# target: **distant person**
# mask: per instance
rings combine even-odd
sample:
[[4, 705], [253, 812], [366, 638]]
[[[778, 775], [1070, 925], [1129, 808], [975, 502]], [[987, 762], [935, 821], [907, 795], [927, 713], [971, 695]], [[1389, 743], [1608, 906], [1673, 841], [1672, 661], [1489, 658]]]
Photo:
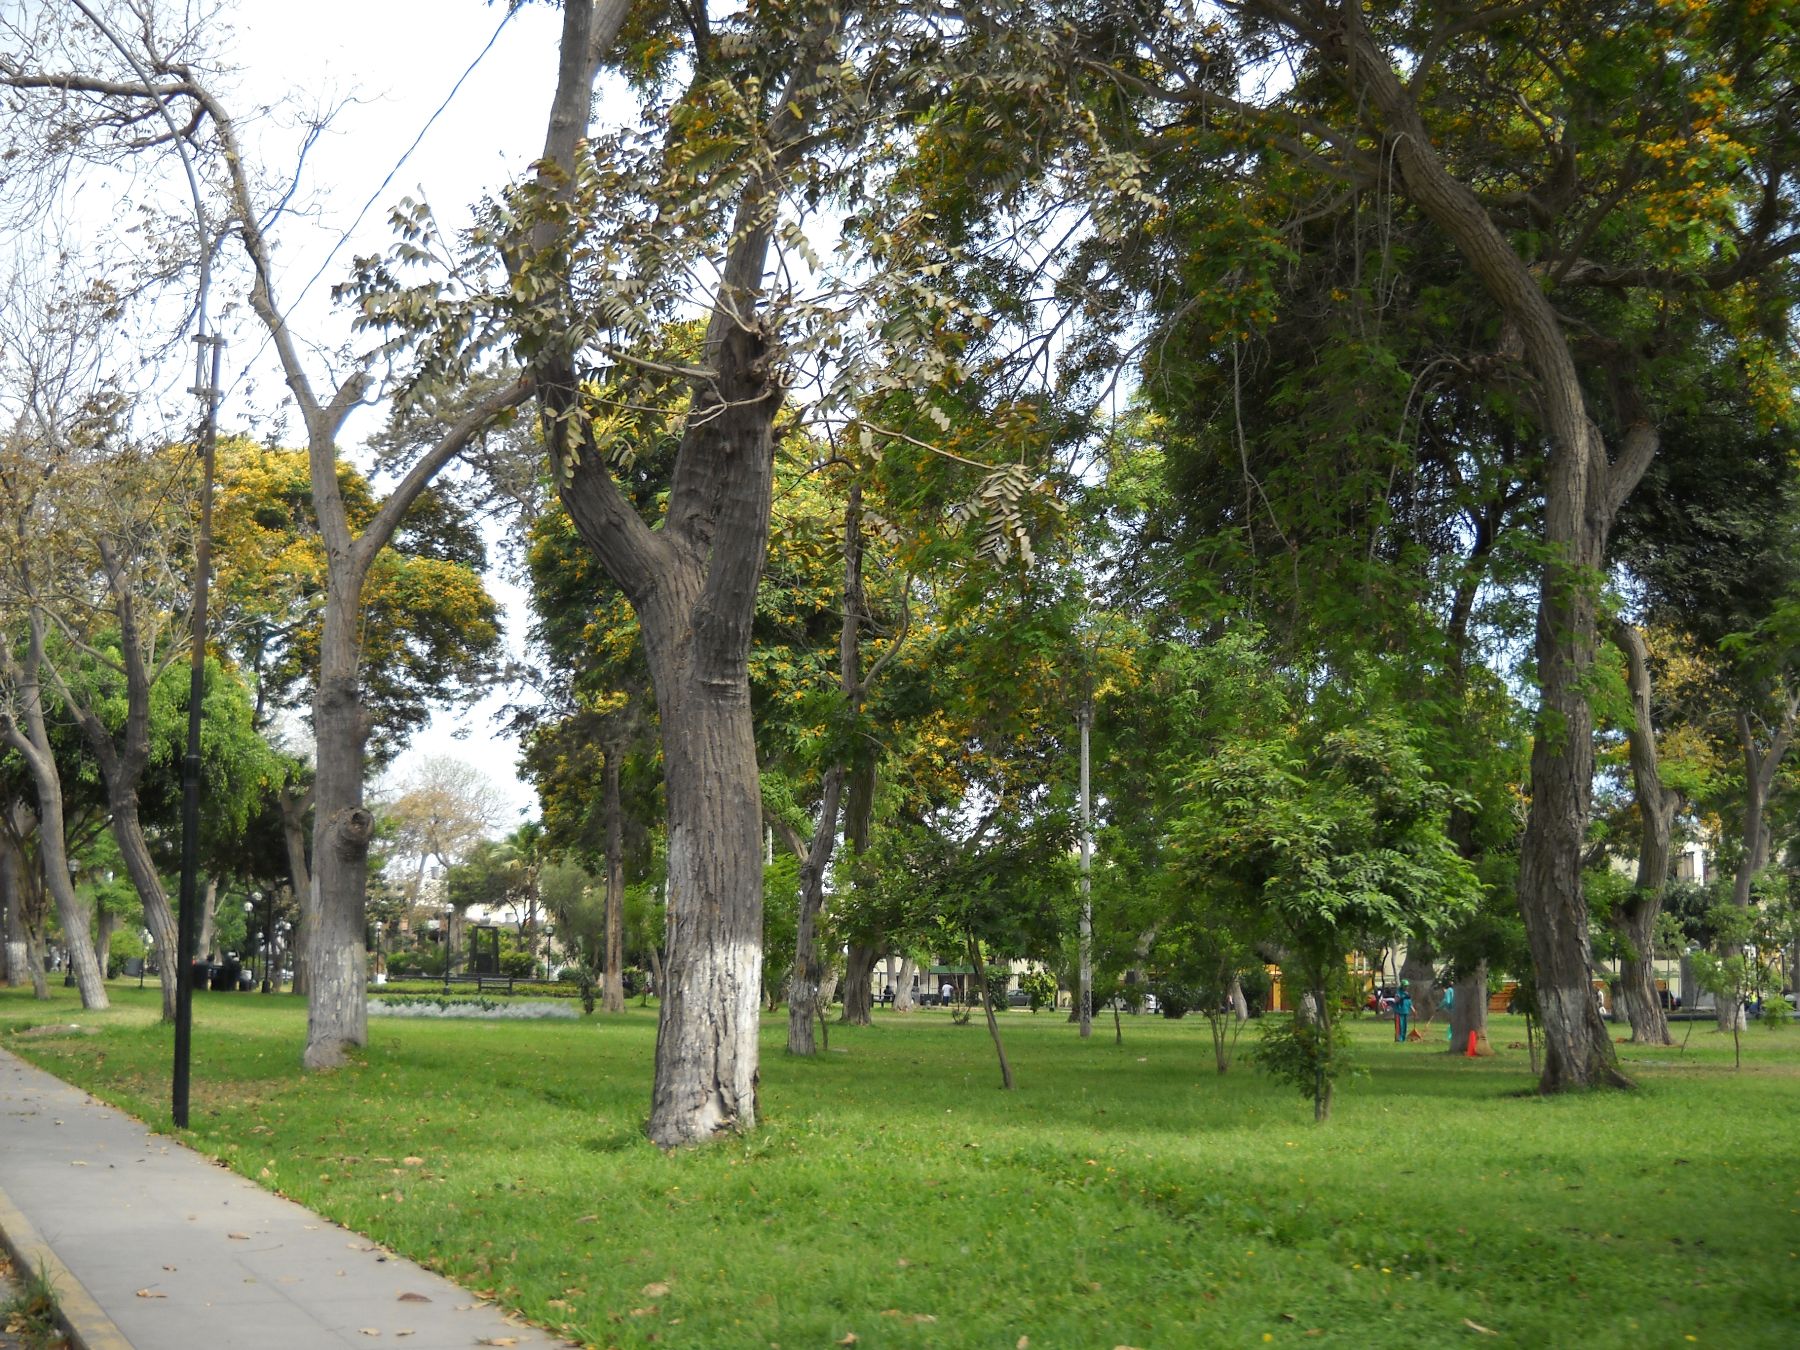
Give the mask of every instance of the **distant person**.
[[1413, 1004], [1407, 981], [1402, 980], [1394, 1006], [1395, 1012], [1395, 1038], [1397, 1042], [1404, 1042], [1408, 1035]]
[[948, 1006], [952, 1003], [954, 995], [954, 988], [952, 984], [946, 980], [941, 987], [940, 994], [940, 1001], [943, 1006]]
[[1454, 1035], [1453, 1020], [1448, 1016], [1453, 1011], [1455, 995], [1453, 987], [1447, 987], [1443, 990], [1441, 1006], [1447, 1017], [1446, 1037], [1449, 1042], [1454, 1043]]

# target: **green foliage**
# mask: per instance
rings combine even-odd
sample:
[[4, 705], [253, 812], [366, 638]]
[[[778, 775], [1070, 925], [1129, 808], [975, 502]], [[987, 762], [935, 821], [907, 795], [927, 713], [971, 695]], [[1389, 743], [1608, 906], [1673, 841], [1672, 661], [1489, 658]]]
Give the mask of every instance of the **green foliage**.
[[1020, 975], [1019, 986], [1026, 994], [1030, 1010], [1035, 1013], [1046, 1008], [1054, 1009], [1057, 1005], [1058, 987], [1055, 977], [1045, 970], [1032, 970]]
[[21, 1272], [0, 1254], [0, 1274], [10, 1269], [18, 1279], [9, 1297], [0, 1302], [0, 1335], [17, 1336], [24, 1350], [56, 1350], [66, 1344], [62, 1331], [60, 1309], [52, 1280], [43, 1266]]
[[[1329, 1118], [1335, 1083], [1354, 1067], [1349, 1041], [1341, 1017], [1322, 1015], [1311, 1017], [1266, 1015], [1260, 1022], [1260, 1042], [1254, 1059], [1258, 1068], [1297, 1090], [1314, 1105], [1315, 1120], [1322, 1122]], [[1327, 991], [1327, 1003], [1335, 991]]]

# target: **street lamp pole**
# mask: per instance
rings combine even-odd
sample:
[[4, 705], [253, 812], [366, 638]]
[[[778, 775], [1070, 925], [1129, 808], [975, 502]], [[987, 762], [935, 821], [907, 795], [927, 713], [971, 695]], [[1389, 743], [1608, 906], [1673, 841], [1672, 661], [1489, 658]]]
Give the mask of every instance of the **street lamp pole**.
[[[177, 965], [177, 998], [172, 1086], [172, 1119], [177, 1129], [188, 1127], [191, 1050], [192, 967], [198, 932], [198, 861], [201, 728], [207, 625], [207, 595], [211, 558], [211, 522], [221, 358], [223, 339], [209, 329], [208, 300], [211, 281], [211, 244], [199, 177], [185, 135], [165, 98], [157, 97], [157, 109], [182, 164], [191, 198], [198, 251], [198, 282], [195, 306], [196, 380], [191, 391], [201, 402], [200, 448], [202, 463], [202, 490], [195, 559], [187, 749], [183, 761], [182, 834]], [[135, 53], [85, 0], [72, 1], [116, 49], [146, 87], [154, 92], [158, 84]]]

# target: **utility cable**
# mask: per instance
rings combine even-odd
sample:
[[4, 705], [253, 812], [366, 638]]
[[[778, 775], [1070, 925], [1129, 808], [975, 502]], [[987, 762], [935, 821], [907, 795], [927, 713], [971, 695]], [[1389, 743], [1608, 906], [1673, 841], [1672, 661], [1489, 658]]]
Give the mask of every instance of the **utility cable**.
[[[316, 270], [285, 308], [281, 316], [284, 326], [288, 317], [315, 285], [375, 204], [388, 189], [397, 174], [420, 145], [440, 117], [456, 98], [467, 81], [494, 47], [517, 10], [509, 5], [487, 42], [454, 83], [446, 95], [362, 206], [349, 226], [340, 231], [336, 241]], [[259, 361], [273, 339], [267, 333], [253, 357], [241, 368], [232, 390]]]

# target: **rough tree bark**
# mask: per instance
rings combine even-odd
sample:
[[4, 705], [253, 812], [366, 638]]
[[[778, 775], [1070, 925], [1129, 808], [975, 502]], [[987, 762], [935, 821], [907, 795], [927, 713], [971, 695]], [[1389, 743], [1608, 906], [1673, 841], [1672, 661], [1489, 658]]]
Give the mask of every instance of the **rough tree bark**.
[[1413, 999], [1415, 1011], [1415, 1025], [1424, 1026], [1429, 1025], [1439, 1010], [1441, 999], [1437, 983], [1434, 953], [1429, 942], [1422, 940], [1409, 941], [1407, 957], [1399, 973]]
[[1592, 792], [1593, 720], [1585, 691], [1597, 644], [1597, 589], [1613, 519], [1657, 451], [1659, 433], [1627, 405], [1625, 431], [1614, 461], [1587, 406], [1584, 388], [1567, 336], [1542, 284], [1504, 237], [1468, 186], [1450, 174], [1434, 149], [1432, 137], [1389, 55], [1374, 42], [1354, 4], [1307, 0], [1308, 37], [1327, 60], [1340, 63], [1356, 88], [1369, 99], [1387, 134], [1408, 195], [1466, 259], [1514, 332], [1535, 381], [1533, 411], [1550, 450], [1545, 476], [1545, 556], [1540, 575], [1535, 651], [1541, 695], [1531, 760], [1531, 800], [1522, 847], [1518, 894], [1537, 980], [1546, 1051], [1540, 1090], [1629, 1085], [1591, 993], [1591, 954], [1580, 864]]
[[898, 973], [893, 986], [894, 992], [893, 1011], [897, 1013], [909, 1013], [915, 1010], [916, 1004], [913, 985], [917, 970], [916, 962], [910, 957], [904, 957], [900, 960]]
[[0, 908], [4, 909], [5, 925], [0, 937], [5, 942], [8, 982], [16, 985], [31, 982], [36, 1000], [48, 1000], [49, 992], [42, 959], [41, 924], [32, 915], [42, 908], [41, 896], [35, 893], [35, 883], [26, 865], [17, 825], [22, 808], [16, 807], [8, 813], [7, 825], [0, 829]]
[[1472, 1034], [1478, 1056], [1492, 1054], [1487, 1035], [1489, 990], [1487, 961], [1482, 960], [1453, 984], [1455, 997], [1451, 1011], [1450, 1053], [1467, 1055]]
[[[581, 538], [631, 603], [639, 622], [661, 720], [669, 843], [668, 929], [649, 1136], [664, 1147], [696, 1142], [755, 1125], [762, 902], [761, 811], [748, 682], [748, 655], [756, 593], [766, 551], [773, 464], [773, 423], [783, 399], [776, 339], [760, 310], [783, 176], [799, 155], [824, 66], [834, 58], [837, 27], [823, 22], [808, 31], [770, 103], [761, 152], [746, 165], [703, 340], [701, 369], [690, 372], [691, 406], [677, 451], [661, 529], [648, 526], [614, 479], [582, 408], [578, 355], [583, 329], [566, 276], [557, 285], [567, 328], [546, 338], [532, 365], [541, 418], [557, 467], [560, 496]], [[566, 197], [577, 180], [576, 155], [587, 126], [595, 78], [630, 7], [621, 0], [566, 0], [557, 81], [542, 160], [551, 195]], [[569, 243], [548, 217], [519, 242], [513, 266], [560, 269]]]
[[811, 840], [802, 853], [797, 896], [796, 948], [787, 990], [789, 1021], [787, 1048], [789, 1054], [812, 1056], [819, 1047], [814, 1033], [815, 1020], [823, 1016], [826, 1004], [821, 1000], [824, 971], [816, 928], [822, 911], [824, 878], [837, 832], [844, 771], [842, 764], [834, 764], [825, 773], [818, 820]]
[[1621, 943], [1620, 992], [1635, 1043], [1666, 1045], [1673, 1042], [1655, 984], [1654, 965], [1655, 932], [1668, 877], [1674, 821], [1682, 806], [1682, 795], [1663, 784], [1652, 712], [1652, 683], [1646, 644], [1638, 629], [1620, 618], [1613, 624], [1612, 638], [1626, 658], [1628, 687], [1634, 716], [1627, 735], [1640, 823], [1636, 884], [1630, 894], [1608, 917]]

